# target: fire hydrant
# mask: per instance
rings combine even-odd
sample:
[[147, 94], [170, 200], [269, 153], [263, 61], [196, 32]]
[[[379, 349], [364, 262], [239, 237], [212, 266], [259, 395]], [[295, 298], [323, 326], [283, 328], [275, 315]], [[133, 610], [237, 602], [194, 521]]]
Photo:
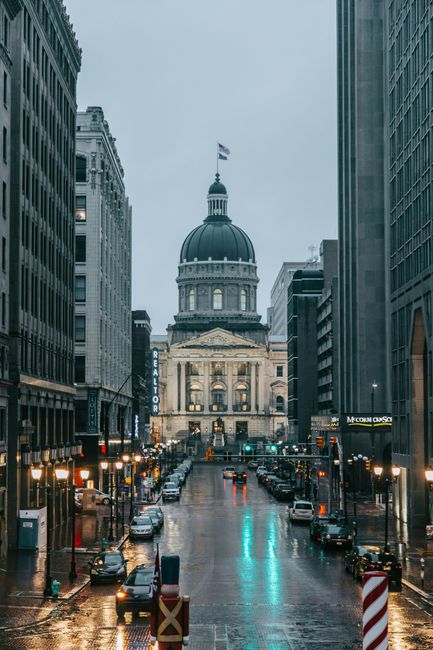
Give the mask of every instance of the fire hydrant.
[[107, 540], [104, 536], [101, 541], [101, 550], [104, 551], [107, 549]]
[[60, 582], [58, 580], [54, 579], [53, 578], [52, 584], [52, 588], [51, 586], [52, 592], [52, 597], [53, 599], [57, 599], [59, 595]]

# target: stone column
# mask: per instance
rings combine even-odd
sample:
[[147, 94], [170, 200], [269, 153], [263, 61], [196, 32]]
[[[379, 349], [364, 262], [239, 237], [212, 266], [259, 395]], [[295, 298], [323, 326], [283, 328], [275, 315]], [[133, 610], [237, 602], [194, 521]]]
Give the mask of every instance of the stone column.
[[263, 411], [264, 407], [264, 375], [263, 366], [260, 362], [257, 367], [258, 399], [259, 411]]
[[256, 393], [256, 362], [252, 362], [251, 365], [251, 391], [250, 395], [251, 405], [251, 412], [256, 412], [256, 404], [257, 400]]
[[181, 361], [181, 389], [180, 394], [181, 398], [180, 400], [181, 412], [187, 411], [186, 410], [186, 363], [185, 361]]
[[209, 362], [205, 360], [204, 365], [204, 379], [203, 383], [204, 397], [204, 412], [207, 413], [209, 412], [209, 395], [210, 391], [209, 380]]
[[233, 362], [229, 361], [227, 363], [227, 404], [228, 412], [233, 412]]

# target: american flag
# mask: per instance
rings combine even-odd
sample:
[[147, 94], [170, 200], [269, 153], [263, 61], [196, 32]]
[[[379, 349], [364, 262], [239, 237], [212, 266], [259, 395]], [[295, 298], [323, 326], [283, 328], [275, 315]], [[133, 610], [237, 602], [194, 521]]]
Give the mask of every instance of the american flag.
[[218, 142], [218, 147], [219, 153], [226, 154], [224, 155], [229, 155], [230, 153], [230, 149], [223, 145], [219, 143]]

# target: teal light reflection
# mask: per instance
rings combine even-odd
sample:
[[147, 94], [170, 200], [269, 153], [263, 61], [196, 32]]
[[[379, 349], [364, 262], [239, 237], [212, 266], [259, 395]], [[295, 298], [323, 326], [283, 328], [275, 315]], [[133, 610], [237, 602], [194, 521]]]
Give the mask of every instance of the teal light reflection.
[[276, 515], [276, 511], [270, 511], [268, 517], [267, 539], [266, 550], [267, 550], [265, 562], [265, 582], [267, 593], [267, 603], [274, 605], [281, 604], [281, 576], [282, 572], [279, 566], [280, 561], [276, 553], [278, 541]]

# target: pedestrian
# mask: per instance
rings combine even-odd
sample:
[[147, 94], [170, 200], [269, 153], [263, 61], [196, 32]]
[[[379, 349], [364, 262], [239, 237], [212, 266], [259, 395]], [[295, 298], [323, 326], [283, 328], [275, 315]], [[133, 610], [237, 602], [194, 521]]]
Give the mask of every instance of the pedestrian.
[[313, 490], [314, 500], [317, 501], [318, 499], [318, 488], [316, 483], [315, 482], [313, 486]]

